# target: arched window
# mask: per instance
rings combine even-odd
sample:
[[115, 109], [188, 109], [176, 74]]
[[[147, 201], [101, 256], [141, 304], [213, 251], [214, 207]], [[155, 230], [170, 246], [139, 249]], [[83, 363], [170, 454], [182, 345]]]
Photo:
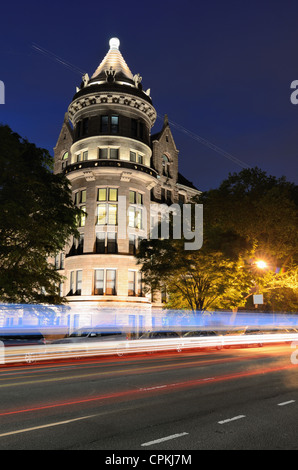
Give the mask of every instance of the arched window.
[[67, 151], [63, 154], [62, 159], [62, 169], [66, 168], [66, 167], [68, 163], [69, 152]]
[[170, 165], [170, 162], [168, 157], [164, 154], [162, 157], [163, 172], [163, 176], [169, 177], [170, 175], [169, 169]]

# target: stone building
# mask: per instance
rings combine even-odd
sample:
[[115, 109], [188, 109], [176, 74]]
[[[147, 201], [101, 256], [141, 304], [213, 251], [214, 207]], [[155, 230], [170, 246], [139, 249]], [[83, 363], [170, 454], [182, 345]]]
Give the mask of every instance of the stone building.
[[151, 306], [161, 307], [163, 298], [159, 296], [152, 301], [151, 296], [144, 294], [141, 274], [135, 256], [141, 238], [147, 238], [150, 225], [150, 205], [155, 204], [185, 203], [199, 191], [178, 172], [178, 153], [166, 115], [161, 131], [151, 136], [151, 130], [155, 122], [157, 115], [150, 96], [150, 90], [143, 90], [140, 74], [132, 74], [119, 49], [119, 39], [111, 38], [109, 50], [91, 78], [85, 73], [81, 86], [77, 90], [68, 108], [55, 149], [55, 173], [65, 172], [71, 183], [74, 201], [87, 214], [79, 220], [80, 239], [68, 242], [65, 252], [56, 257], [56, 267], [67, 278], [61, 287], [61, 295], [65, 295], [74, 312], [74, 327], [88, 323], [96, 324], [102, 320], [97, 312], [105, 312], [104, 322], [127, 324], [140, 329], [152, 324]]

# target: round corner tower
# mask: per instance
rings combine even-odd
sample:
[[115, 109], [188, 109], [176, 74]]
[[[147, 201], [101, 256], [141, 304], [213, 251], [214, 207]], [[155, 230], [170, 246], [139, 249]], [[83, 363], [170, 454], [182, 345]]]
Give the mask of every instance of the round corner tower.
[[144, 295], [140, 267], [137, 263], [135, 256], [140, 239], [147, 238], [147, 232], [151, 190], [157, 183], [157, 173], [152, 167], [152, 152], [150, 144], [150, 133], [156, 118], [156, 112], [152, 104], [149, 90], [143, 91], [139, 74], [133, 76], [119, 50], [119, 39], [111, 38], [109, 51], [91, 78], [85, 73], [80, 89], [78, 88], [68, 109], [55, 150], [55, 173], [64, 171], [71, 183], [74, 201], [86, 214], [79, 222], [80, 239], [71, 240], [65, 251], [56, 261], [56, 266], [66, 278], [61, 291], [71, 305], [137, 309], [142, 308], [145, 312], [150, 306], [150, 299]]

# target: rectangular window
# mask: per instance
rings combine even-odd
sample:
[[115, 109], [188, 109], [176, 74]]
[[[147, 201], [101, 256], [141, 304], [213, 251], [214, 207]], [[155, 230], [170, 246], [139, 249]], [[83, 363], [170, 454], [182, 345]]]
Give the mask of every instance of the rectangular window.
[[142, 210], [136, 207], [129, 207], [128, 212], [128, 226], [132, 228], [137, 228], [142, 229], [143, 224], [142, 223]]
[[106, 295], [116, 295], [116, 270], [108, 269], [106, 271]]
[[135, 228], [137, 228], [142, 229], [143, 225], [142, 224], [142, 210], [140, 209], [136, 209], [135, 216]]
[[117, 212], [118, 206], [113, 204], [109, 204], [108, 207], [108, 224], [111, 225], [117, 225]]
[[130, 161], [132, 162], [136, 162], [136, 152], [130, 151]]
[[129, 203], [131, 204], [135, 204], [136, 202], [136, 192], [134, 191], [129, 191]]
[[99, 151], [99, 159], [108, 159], [108, 148], [100, 148]]
[[135, 207], [129, 207], [128, 212], [128, 226], [132, 228], [134, 228], [135, 212]]
[[70, 288], [69, 295], [74, 295], [74, 271], [71, 271], [70, 274]]
[[94, 295], [103, 295], [104, 293], [104, 269], [97, 269], [95, 270], [94, 289]]
[[64, 269], [65, 255], [63, 252], [61, 252], [60, 257], [60, 269]]
[[136, 203], [142, 205], [143, 203], [143, 195], [141, 193], [137, 193], [137, 196]]
[[76, 131], [77, 138], [78, 137], [82, 136], [81, 135], [81, 124], [82, 124], [80, 120], [77, 124]]
[[136, 138], [137, 138], [138, 132], [138, 121], [136, 119], [132, 119], [131, 122], [131, 137]]
[[136, 272], [134, 271], [128, 271], [128, 296], [135, 296], [135, 284]]
[[116, 233], [112, 232], [108, 232], [107, 235], [107, 253], [117, 253], [117, 238]]
[[80, 203], [86, 203], [86, 190], [82, 190], [81, 192], [80, 190]]
[[106, 204], [99, 204], [97, 207], [97, 224], [101, 225], [105, 225], [106, 223], [106, 215], [107, 217], [106, 208]]
[[83, 161], [89, 160], [88, 159], [88, 151], [84, 151], [83, 154]]
[[110, 159], [118, 159], [119, 157], [119, 149], [117, 148], [110, 148]]
[[138, 163], [143, 164], [143, 155], [138, 154]]
[[140, 271], [137, 273], [138, 281], [138, 296], [141, 297], [143, 296], [143, 284], [142, 273]]
[[97, 200], [100, 201], [106, 201], [107, 199], [107, 188], [99, 188], [98, 191], [98, 195]]
[[108, 116], [104, 115], [102, 116], [101, 117], [101, 133], [108, 133]]
[[82, 133], [84, 136], [88, 134], [89, 120], [88, 118], [84, 118], [83, 120], [82, 129]]
[[80, 269], [78, 272], [77, 270], [76, 277], [76, 295], [81, 295], [82, 285], [82, 272]]
[[83, 205], [81, 206], [80, 207], [80, 208], [83, 212], [80, 217], [79, 221], [79, 225], [80, 227], [84, 227], [85, 226], [86, 218], [86, 207], [87, 206]]
[[136, 253], [136, 236], [132, 234], [129, 234], [129, 254], [131, 255], [135, 255]]
[[74, 204], [77, 205], [83, 204], [86, 203], [86, 190], [83, 190], [76, 192], [74, 196]]
[[111, 133], [113, 134], [117, 134], [119, 131], [119, 117], [117, 116], [111, 116]]
[[100, 254], [104, 254], [105, 252], [105, 232], [97, 232], [96, 235], [96, 253]]
[[84, 246], [84, 234], [80, 234], [80, 237], [78, 241], [77, 251], [77, 255], [83, 254]]
[[117, 202], [118, 200], [118, 190], [115, 188], [109, 188], [109, 196], [108, 200], [113, 202]]

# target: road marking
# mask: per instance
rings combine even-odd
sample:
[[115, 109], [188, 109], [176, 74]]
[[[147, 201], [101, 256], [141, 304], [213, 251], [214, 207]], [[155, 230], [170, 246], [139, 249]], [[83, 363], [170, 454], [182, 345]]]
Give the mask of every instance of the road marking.
[[162, 438], [156, 440], [141, 444], [141, 446], [148, 446], [156, 444], [173, 439], [186, 435], [188, 435], [188, 433], [184, 432], [185, 433], [176, 434]]
[[[187, 382], [179, 382], [177, 383], [168, 384], [162, 385], [149, 387], [143, 388], [139, 388], [139, 391], [149, 391], [157, 389], [167, 388], [171, 388], [179, 386], [187, 385], [189, 383]], [[202, 379], [199, 379], [198, 382], [203, 382], [215, 380], [215, 378], [206, 378]]]
[[218, 424], [225, 424], [229, 422], [237, 420], [243, 418], [245, 418], [245, 415], [241, 415], [228, 419], [221, 421], [218, 422]]
[[23, 429], [0, 434], [0, 437], [4, 437], [6, 436], [18, 434], [36, 430], [44, 429], [45, 428], [57, 426], [71, 423], [77, 421], [91, 418], [96, 416], [98, 415], [89, 415], [91, 416], [87, 416], [68, 420], [44, 425], [28, 428]]
[[294, 403], [295, 401], [296, 400], [291, 400], [289, 401], [280, 403], [276, 406], [283, 406]]

